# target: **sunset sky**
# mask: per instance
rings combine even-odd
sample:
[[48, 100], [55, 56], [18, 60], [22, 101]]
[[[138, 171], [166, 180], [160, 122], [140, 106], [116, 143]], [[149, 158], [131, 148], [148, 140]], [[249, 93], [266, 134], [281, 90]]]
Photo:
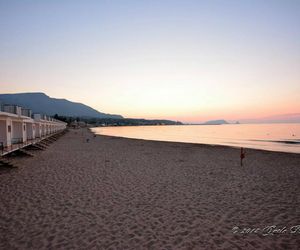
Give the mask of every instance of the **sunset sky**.
[[59, 0], [45, 1], [23, 0], [25, 1], [0, 0], [0, 93], [33, 92], [44, 92], [50, 96], [84, 103], [102, 112], [120, 114], [126, 117], [163, 118], [192, 122], [214, 119], [235, 119], [252, 118], [291, 113], [300, 113], [300, 0], [261, 1], [223, 0], [218, 1], [134, 0], [65, 1]]

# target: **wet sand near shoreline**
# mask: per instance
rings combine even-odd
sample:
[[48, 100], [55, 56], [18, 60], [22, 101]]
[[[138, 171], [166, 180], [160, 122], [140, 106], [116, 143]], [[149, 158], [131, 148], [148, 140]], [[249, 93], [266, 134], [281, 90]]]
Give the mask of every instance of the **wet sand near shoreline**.
[[[0, 170], [0, 249], [236, 249], [300, 249], [300, 230], [295, 227], [300, 224], [300, 154], [281, 153], [247, 149], [243, 167], [240, 166], [240, 150], [229, 147], [139, 140], [104, 136], [93, 136], [88, 130], [72, 130], [44, 151], [34, 152], [35, 158], [18, 158], [14, 160], [20, 167], [16, 170]], [[275, 225], [278, 231], [266, 227]], [[244, 227], [253, 231], [243, 231]]]

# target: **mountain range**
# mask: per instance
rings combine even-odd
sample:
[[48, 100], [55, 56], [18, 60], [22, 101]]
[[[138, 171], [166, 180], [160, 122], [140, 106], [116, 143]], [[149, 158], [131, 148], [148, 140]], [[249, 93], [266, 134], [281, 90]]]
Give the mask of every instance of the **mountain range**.
[[65, 99], [52, 98], [43, 93], [19, 93], [15, 94], [0, 94], [0, 103], [5, 104], [12, 104], [20, 106], [26, 108], [31, 109], [34, 113], [38, 113], [45, 114], [51, 116], [57, 114], [60, 116], [81, 117], [102, 118], [120, 119], [124, 118], [120, 115], [110, 114], [100, 112], [84, 104], [70, 101]]
[[221, 120], [213, 120], [207, 121], [201, 124], [204, 125], [217, 125], [228, 124], [228, 122], [223, 119], [219, 119]]

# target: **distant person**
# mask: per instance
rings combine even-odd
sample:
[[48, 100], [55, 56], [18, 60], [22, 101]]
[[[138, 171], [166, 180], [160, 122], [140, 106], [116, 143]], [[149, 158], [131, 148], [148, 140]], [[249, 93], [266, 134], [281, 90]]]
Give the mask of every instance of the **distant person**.
[[245, 157], [245, 152], [243, 147], [241, 147], [240, 159], [240, 163], [242, 167], [243, 165], [243, 160]]

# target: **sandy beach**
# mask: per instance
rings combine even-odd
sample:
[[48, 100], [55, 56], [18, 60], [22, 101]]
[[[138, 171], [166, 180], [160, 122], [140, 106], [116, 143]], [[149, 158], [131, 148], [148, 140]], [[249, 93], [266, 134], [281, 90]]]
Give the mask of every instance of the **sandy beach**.
[[[0, 249], [165, 249], [299, 249], [300, 243], [300, 218], [300, 154], [294, 154], [251, 150], [247, 150], [243, 168], [240, 164], [239, 157], [240, 150], [228, 147], [138, 140], [103, 136], [94, 137], [89, 131], [85, 130], [72, 130], [50, 146], [46, 151], [34, 151], [35, 158], [18, 157], [13, 160], [20, 167], [15, 170], [0, 169]], [[272, 226], [276, 226], [277, 232]]]

